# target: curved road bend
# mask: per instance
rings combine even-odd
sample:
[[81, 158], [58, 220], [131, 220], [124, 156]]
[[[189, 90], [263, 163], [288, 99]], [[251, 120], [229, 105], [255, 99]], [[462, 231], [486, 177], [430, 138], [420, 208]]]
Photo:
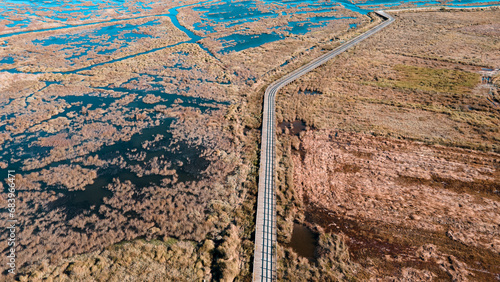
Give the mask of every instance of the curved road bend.
[[393, 17], [383, 11], [375, 12], [385, 20], [383, 22], [364, 33], [350, 40], [339, 47], [319, 57], [307, 64], [269, 85], [265, 92], [264, 100], [263, 115], [260, 164], [258, 190], [255, 242], [253, 273], [253, 281], [276, 281], [276, 266], [277, 262], [276, 245], [276, 207], [274, 175], [275, 167], [275, 97], [279, 89], [285, 86], [310, 71], [321, 65], [386, 27], [394, 21]]

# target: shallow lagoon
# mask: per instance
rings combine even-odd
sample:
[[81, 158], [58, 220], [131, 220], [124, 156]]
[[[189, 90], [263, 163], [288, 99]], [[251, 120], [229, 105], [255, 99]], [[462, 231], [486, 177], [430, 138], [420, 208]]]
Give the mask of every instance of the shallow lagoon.
[[[43, 13], [41, 19], [43, 22], [58, 21], [66, 23], [67, 21], [76, 19], [83, 20], [91, 20], [96, 17], [101, 18], [100, 13], [106, 10], [112, 9], [118, 13], [127, 13], [131, 15], [138, 15], [142, 11], [151, 9], [148, 5], [152, 2], [140, 1], [112, 0], [110, 1], [102, 0], [90, 1], [72, 0], [36, 1], [12, 0], [0, 2], [0, 20], [5, 19], [10, 21], [8, 27], [26, 28], [36, 19]], [[24, 18], [19, 19], [18, 15], [23, 15]], [[103, 19], [108, 18], [104, 15]]]
[[[290, 21], [284, 26], [276, 27], [286, 29], [293, 35], [302, 35], [340, 19], [344, 19], [349, 17], [336, 17], [322, 14], [333, 12], [340, 5], [349, 10], [361, 14], [365, 14], [382, 6], [394, 8], [410, 4], [418, 6], [435, 5], [440, 3], [432, 0], [426, 1], [370, 0], [354, 4], [349, 1], [342, 0], [333, 2], [328, 1], [320, 2], [309, 0], [275, 1], [264, 0], [260, 1], [209, 1], [171, 8], [165, 16], [169, 16], [173, 24], [191, 37], [193, 42], [203, 39], [178, 23], [177, 16], [179, 7], [190, 7], [200, 15], [201, 21], [194, 24], [194, 30], [202, 32], [206, 35], [212, 34], [217, 31], [214, 27], [221, 26], [232, 28], [248, 23], [291, 14], [286, 10], [293, 9], [293, 14], [305, 14], [310, 15], [306, 20], [296, 21]], [[155, 2], [118, 0], [106, 1], [93, 1], [91, 5], [85, 1], [76, 0], [66, 1], [22, 1], [11, 0], [0, 3], [0, 20], [4, 19], [9, 21], [5, 27], [27, 28], [34, 18], [43, 22], [63, 22], [77, 18], [81, 21], [96, 19], [105, 20], [113, 20], [108, 16], [99, 17], [103, 11], [110, 10], [131, 16], [140, 16], [142, 11], [149, 11]], [[262, 33], [252, 36], [245, 36], [239, 30], [230, 34], [225, 34], [216, 40], [223, 42], [232, 41], [230, 48], [223, 48], [219, 53], [226, 53], [230, 51], [240, 51], [285, 38], [281, 36], [275, 36], [270, 33]], [[480, 6], [488, 1], [476, 0], [454, 0], [446, 5], [452, 7], [461, 7], [469, 5]], [[131, 32], [125, 35], [126, 43], [149, 35]], [[98, 54], [109, 54], [119, 49], [114, 48], [107, 50], [100, 50]], [[124, 26], [117, 25], [116, 28], [135, 30], [135, 26]], [[120, 31], [116, 30], [101, 31], [112, 36]], [[53, 40], [55, 45], [58, 39], [61, 41], [69, 39], [62, 36]], [[76, 42], [82, 39], [70, 38], [69, 41]], [[63, 29], [64, 25], [53, 29]], [[0, 60], [0, 63], [9, 63], [4, 60]], [[77, 43], [73, 48], [79, 48]], [[351, 28], [356, 25], [351, 23]], [[43, 44], [51, 44], [49, 41]], [[75, 56], [70, 59], [79, 58]]]
[[[51, 185], [39, 180], [41, 194], [54, 193], [47, 201], [34, 196], [29, 205], [47, 203], [42, 211], [34, 210], [28, 215], [36, 220], [49, 218], [47, 213], [61, 211], [61, 220], [56, 220], [62, 230], [67, 228], [65, 220], [82, 217], [88, 212], [101, 216], [100, 221], [113, 219], [98, 211], [100, 207], [114, 208], [113, 212], [126, 217], [126, 222], [132, 222], [148, 213], [137, 214], [110, 206], [109, 199], [118, 202], [122, 199], [109, 185], [116, 179], [122, 183], [129, 180], [135, 190], [126, 190], [136, 202], [141, 202], [148, 189], [157, 189], [161, 182], [175, 177], [176, 184], [195, 183], [200, 177], [207, 177], [202, 172], [211, 163], [202, 152], [204, 147], [173, 142], [174, 128], [181, 115], [162, 115], [154, 110], [154, 106], [163, 106], [167, 109], [179, 108], [186, 109], [188, 113], [213, 116], [217, 109], [227, 106], [229, 102], [221, 102], [216, 99], [204, 99], [188, 96], [189, 87], [206, 84], [216, 88], [217, 84], [235, 83], [225, 77], [190, 75], [195, 72], [210, 71], [208, 67], [200, 67], [201, 60], [194, 62], [190, 59], [198, 48], [194, 44], [203, 47], [199, 40], [216, 32], [219, 26], [234, 30], [215, 36], [223, 45], [219, 55], [223, 56], [227, 53], [243, 51], [269, 42], [281, 40], [285, 37], [277, 32], [251, 34], [240, 31], [245, 24], [297, 14], [305, 18], [298, 20], [289, 20], [279, 27], [293, 35], [303, 35], [347, 17], [332, 16], [330, 11], [339, 9], [339, 4], [361, 15], [370, 11], [369, 6], [357, 5], [347, 2], [284, 1], [280, 2], [266, 1], [246, 1], [248, 8], [243, 10], [237, 2], [213, 2], [205, 8], [197, 8], [203, 21], [188, 28], [180, 25], [176, 14], [186, 12], [178, 8], [170, 9], [168, 16], [176, 27], [187, 35], [186, 40], [169, 46], [195, 46], [171, 53], [177, 60], [169, 64], [161, 60], [161, 66], [169, 70], [164, 72], [155, 69], [135, 70], [124, 68], [128, 72], [138, 76], [110, 85], [91, 86], [95, 91], [83, 92], [77, 89], [73, 95], [59, 95], [60, 88], [50, 88], [63, 85], [70, 87], [104, 71], [106, 76], [114, 72], [105, 72], [105, 66], [135, 58], [144, 55], [158, 56], [165, 47], [155, 48], [103, 62], [96, 62], [91, 66], [72, 71], [52, 73], [65, 77], [74, 76], [75, 80], [57, 81], [44, 80], [45, 86], [40, 90], [43, 104], [64, 105], [64, 110], [50, 118], [70, 117], [70, 125], [56, 132], [66, 135], [61, 142], [71, 142], [74, 136], [81, 144], [94, 142], [84, 136], [79, 129], [90, 124], [123, 131], [125, 127], [139, 128], [127, 139], [106, 139], [97, 148], [85, 149], [87, 154], [78, 158], [56, 159], [37, 167], [24, 169], [27, 160], [40, 160], [52, 153], [51, 143], [38, 141], [44, 138], [54, 137], [55, 133], [38, 131], [13, 134], [13, 139], [6, 142], [0, 160], [9, 162], [9, 169], [15, 169], [25, 175], [39, 172], [51, 174], [50, 169], [71, 165], [81, 165], [83, 169], [96, 170], [97, 176], [82, 190], [67, 190], [58, 183]], [[80, 58], [97, 46], [104, 47], [96, 52], [101, 55], [112, 54], [129, 45], [155, 35], [140, 32], [140, 25], [112, 23], [109, 27], [95, 26], [73, 36], [66, 34], [63, 27], [55, 27], [62, 32], [48, 38], [38, 38], [33, 34], [33, 43], [48, 46], [57, 45], [69, 52], [71, 60]], [[296, 227], [291, 243], [298, 241], [297, 249], [303, 257], [314, 257], [315, 238], [307, 229]], [[93, 10], [98, 11], [115, 3], [111, 1], [101, 6], [88, 6], [82, 13], [70, 14], [76, 7], [65, 7], [66, 13], [59, 12], [37, 17], [49, 20], [71, 21], [66, 15], [89, 19]], [[173, 163], [167, 167], [175, 170], [175, 176], [155, 173], [151, 168], [154, 158]], [[108, 119], [94, 120], [83, 117], [85, 113], [114, 108], [115, 115]], [[285, 126], [291, 134], [297, 134], [306, 127], [301, 120]], [[8, 65], [20, 60], [16, 56], [0, 57], [0, 64]], [[159, 96], [162, 100], [154, 104], [143, 102], [147, 95]], [[0, 116], [0, 121], [15, 119], [20, 113], [10, 113]], [[133, 121], [143, 114], [150, 123], [139, 125]], [[83, 158], [97, 156], [105, 165], [95, 164]], [[234, 6], [228, 12], [217, 15], [221, 5]], [[111, 47], [112, 37], [121, 37], [123, 44]], [[119, 100], [136, 95], [126, 104], [116, 106]], [[71, 114], [84, 121], [73, 127], [76, 121], [71, 119]], [[70, 236], [60, 236], [60, 241], [68, 244]], [[216, 60], [207, 55], [202, 61], [211, 61], [212, 67]], [[184, 206], [200, 206], [204, 203], [194, 201]], [[157, 222], [168, 223], [171, 218], [159, 218]], [[118, 73], [125, 64], [115, 64], [115, 68]], [[175, 190], [165, 184], [161, 189], [166, 191]], [[146, 25], [157, 26], [157, 21], [147, 21]], [[28, 23], [22, 17], [19, 21], [21, 27]], [[152, 212], [166, 210], [167, 204]], [[7, 107], [13, 101], [7, 101], [0, 106]], [[305, 94], [320, 95], [314, 92], [305, 90]], [[138, 65], [145, 61], [141, 58], [134, 62]], [[192, 190], [190, 186], [185, 194], [191, 196]], [[38, 237], [36, 232], [24, 238]], [[2, 35], [2, 40], [9, 41], [9, 36]], [[8, 70], [13, 73], [18, 74], [22, 70]], [[114, 122], [113, 118], [124, 118], [119, 122]], [[200, 123], [198, 127], [207, 127], [207, 123]], [[32, 192], [22, 192], [26, 195], [36, 195]], [[186, 126], [180, 121], [177, 128]], [[44, 73], [38, 73], [42, 82]], [[174, 197], [184, 196], [182, 191]], [[0, 133], [6, 129], [0, 125]], [[130, 15], [141, 15], [132, 11]], [[214, 190], [212, 186], [207, 186], [210, 191]], [[353, 28], [355, 24], [350, 23], [349, 27]], [[178, 82], [183, 81], [182, 88]], [[373, 5], [373, 1], [365, 5]]]

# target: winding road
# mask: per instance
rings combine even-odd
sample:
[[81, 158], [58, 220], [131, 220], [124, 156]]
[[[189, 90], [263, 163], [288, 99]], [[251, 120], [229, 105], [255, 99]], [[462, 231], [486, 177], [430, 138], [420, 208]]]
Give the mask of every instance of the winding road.
[[275, 281], [277, 264], [276, 241], [277, 236], [276, 227], [275, 166], [276, 129], [275, 114], [275, 96], [280, 89], [305, 74], [321, 65], [381, 30], [393, 22], [394, 18], [382, 10], [375, 12], [384, 19], [384, 21], [366, 32], [352, 39], [335, 49], [319, 57], [271, 84], [266, 88], [264, 99], [260, 163], [257, 208], [253, 276], [253, 281]]

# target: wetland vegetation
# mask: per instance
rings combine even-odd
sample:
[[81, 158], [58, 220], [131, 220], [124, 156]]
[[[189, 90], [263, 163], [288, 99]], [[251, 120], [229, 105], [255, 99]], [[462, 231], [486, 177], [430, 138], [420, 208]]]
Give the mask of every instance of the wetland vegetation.
[[[348, 2], [285, 1], [225, 2], [169, 2], [115, 1], [71, 2], [64, 6], [45, 1], [38, 7], [25, 3], [0, 6], [0, 168], [16, 169], [20, 245], [17, 249], [20, 269], [18, 281], [132, 279], [186, 281], [247, 281], [251, 279], [262, 98], [266, 85], [381, 21], [368, 10]], [[460, 12], [401, 13], [395, 26], [285, 88], [278, 97], [278, 121], [284, 134], [279, 136], [278, 194], [280, 279], [337, 280], [376, 277], [469, 277], [470, 273], [482, 278], [497, 272], [498, 244], [484, 243], [498, 237], [495, 216], [485, 219], [487, 213], [494, 214], [498, 176], [498, 110], [493, 102], [498, 101], [498, 74], [489, 85], [480, 84], [479, 67], [495, 68], [499, 58], [495, 29], [499, 10]], [[440, 206], [424, 211], [404, 205], [398, 208], [401, 200], [382, 187], [390, 182], [399, 197], [412, 196], [419, 200], [433, 194], [462, 205], [444, 210]], [[375, 178], [376, 195], [364, 195], [352, 187], [363, 186], [340, 177], [339, 192], [324, 183], [309, 185], [318, 173], [327, 180], [334, 175], [354, 175], [362, 182]], [[300, 224], [314, 250], [298, 254], [289, 246], [294, 224]], [[375, 210], [372, 214], [360, 213], [360, 206], [332, 206], [332, 200], [354, 197]], [[394, 174], [395, 162], [405, 157], [408, 173]], [[430, 35], [440, 32], [447, 41], [441, 48]], [[405, 236], [395, 238], [391, 223], [399, 226]], [[463, 269], [473, 261], [482, 263], [478, 271]], [[472, 247], [474, 258], [467, 258], [461, 244]], [[402, 222], [408, 217], [419, 223], [410, 228]], [[432, 164], [437, 170], [432, 176], [422, 170]], [[0, 213], [6, 214], [6, 198], [2, 195]], [[403, 269], [399, 272], [389, 267], [396, 260]], [[316, 164], [333, 168], [327, 171], [315, 171]], [[450, 215], [436, 221], [433, 215], [446, 212]], [[324, 151], [328, 160], [318, 159], [318, 151]], [[413, 241], [410, 230], [424, 238]], [[386, 168], [378, 177], [372, 176], [378, 168]], [[425, 191], [415, 195], [415, 185]], [[377, 217], [387, 218], [387, 222], [376, 222]], [[442, 21], [433, 24], [436, 14]], [[223, 7], [228, 13], [215, 13]], [[414, 257], [404, 260], [409, 251]]]
[[[284, 280], [317, 280], [321, 277], [331, 277], [322, 263], [331, 258], [320, 253], [321, 239], [316, 249], [315, 260], [309, 260], [294, 253], [289, 246], [293, 227], [299, 223], [308, 226], [318, 236], [336, 236], [334, 250], [345, 250], [346, 255], [337, 254], [334, 280], [355, 277], [360, 280], [387, 279], [418, 281], [442, 280], [447, 281], [491, 281], [497, 279], [500, 269], [498, 216], [500, 183], [499, 148], [500, 109], [497, 102], [499, 82], [488, 83], [480, 79], [485, 70], [498, 69], [500, 54], [498, 47], [499, 34], [490, 32], [498, 24], [500, 10], [494, 9], [466, 11], [395, 12], [395, 23], [353, 49], [313, 71], [283, 89], [277, 103], [277, 119], [281, 124], [304, 123], [306, 130], [293, 135], [286, 126], [279, 135], [278, 202], [280, 253], [279, 277]], [[316, 91], [322, 95], [304, 95], [303, 91]]]

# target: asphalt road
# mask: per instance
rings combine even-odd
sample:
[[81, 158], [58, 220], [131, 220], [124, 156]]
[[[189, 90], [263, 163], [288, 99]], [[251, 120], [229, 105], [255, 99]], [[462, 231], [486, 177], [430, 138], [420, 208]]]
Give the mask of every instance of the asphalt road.
[[285, 86], [305, 74], [345, 51], [379, 31], [393, 22], [394, 18], [382, 11], [375, 12], [383, 18], [383, 22], [364, 33], [352, 39], [335, 49], [319, 57], [282, 78], [274, 82], [266, 89], [264, 99], [260, 164], [258, 190], [255, 244], [253, 272], [253, 281], [276, 281], [276, 265], [277, 261], [276, 248], [276, 240], [277, 236], [276, 229], [275, 164], [275, 149], [276, 131], [275, 108], [275, 97], [280, 88]]

